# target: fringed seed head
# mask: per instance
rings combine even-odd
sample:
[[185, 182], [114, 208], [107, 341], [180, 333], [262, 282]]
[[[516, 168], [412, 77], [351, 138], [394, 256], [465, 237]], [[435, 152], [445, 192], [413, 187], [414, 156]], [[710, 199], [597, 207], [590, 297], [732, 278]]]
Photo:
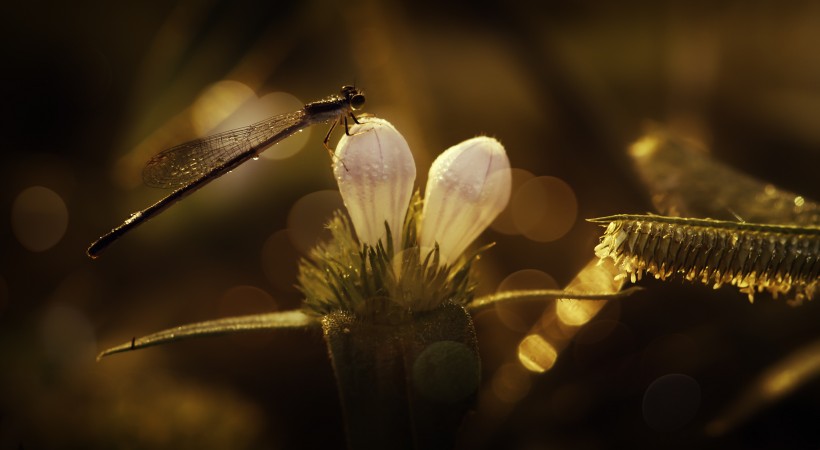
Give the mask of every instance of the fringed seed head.
[[777, 225], [754, 224], [703, 219], [690, 219], [659, 216], [623, 215], [591, 220], [608, 226], [594, 252], [600, 259], [611, 258], [622, 270], [621, 276], [630, 276], [634, 283], [646, 272], [660, 279], [679, 277], [712, 285], [717, 288], [724, 284], [736, 285], [752, 302], [755, 293], [765, 290], [775, 296], [792, 293], [795, 304], [811, 298], [820, 285], [820, 228]]

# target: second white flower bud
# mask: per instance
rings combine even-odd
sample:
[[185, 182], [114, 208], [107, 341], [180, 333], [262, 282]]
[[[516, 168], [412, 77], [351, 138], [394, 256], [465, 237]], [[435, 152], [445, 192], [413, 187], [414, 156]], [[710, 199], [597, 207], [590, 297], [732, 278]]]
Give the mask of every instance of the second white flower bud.
[[510, 164], [503, 146], [493, 138], [479, 136], [462, 142], [446, 150], [433, 163], [430, 170], [425, 194], [422, 225], [420, 238], [422, 251], [426, 253], [437, 243], [439, 247], [441, 264], [453, 264], [467, 247], [498, 215], [506, 206], [510, 198], [511, 186]]

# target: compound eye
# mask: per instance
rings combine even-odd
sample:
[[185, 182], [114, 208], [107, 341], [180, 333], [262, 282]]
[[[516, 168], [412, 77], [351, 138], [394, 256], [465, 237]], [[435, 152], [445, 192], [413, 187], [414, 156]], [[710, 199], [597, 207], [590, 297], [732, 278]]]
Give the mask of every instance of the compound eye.
[[362, 94], [355, 94], [350, 98], [349, 102], [350, 106], [353, 110], [357, 110], [359, 109], [364, 105], [365, 101], [365, 96]]

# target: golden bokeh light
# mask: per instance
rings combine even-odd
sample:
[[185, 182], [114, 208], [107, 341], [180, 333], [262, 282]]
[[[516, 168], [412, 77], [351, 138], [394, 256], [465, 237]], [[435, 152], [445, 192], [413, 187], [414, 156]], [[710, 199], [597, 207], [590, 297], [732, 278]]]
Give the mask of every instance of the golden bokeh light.
[[[511, 206], [509, 204], [493, 222], [489, 227], [498, 232], [509, 235], [515, 235], [520, 234], [520, 230], [516, 225]], [[511, 188], [512, 196], [515, 196], [518, 190], [527, 182], [535, 177], [530, 171], [517, 168], [512, 168], [512, 184]]]
[[630, 154], [635, 158], [644, 158], [652, 155], [657, 149], [660, 142], [656, 136], [650, 134], [642, 138], [631, 145], [629, 149]]
[[33, 186], [24, 190], [16, 197], [12, 206], [12, 227], [14, 234], [20, 243], [24, 247], [33, 252], [40, 252], [50, 249], [60, 241], [64, 235], [68, 225], [68, 210], [64, 201], [57, 193], [43, 186]]
[[[219, 131], [224, 131], [221, 125], [247, 102], [257, 99], [252, 89], [243, 83], [231, 80], [221, 80], [204, 89], [191, 107], [190, 115], [191, 125], [196, 136], [201, 137]], [[262, 119], [257, 119], [245, 124], [251, 123]]]
[[539, 242], [550, 242], [561, 238], [570, 230], [576, 221], [578, 210], [577, 200], [573, 190], [567, 183], [558, 178], [550, 176], [544, 176], [531, 179], [523, 184], [514, 194], [511, 200], [511, 209], [514, 222], [519, 232], [530, 239]]
[[[304, 102], [289, 93], [281, 92], [274, 92], [262, 96], [257, 103], [256, 107], [264, 111], [268, 115], [261, 120], [271, 116], [297, 111], [303, 108]], [[315, 127], [307, 127], [292, 135], [261, 154], [260, 157], [275, 160], [279, 160], [288, 158], [296, 154], [305, 148], [310, 138]], [[317, 129], [324, 131], [323, 127], [319, 126]]]
[[[580, 293], [598, 292], [603, 293], [613, 293], [619, 291], [624, 283], [622, 279], [615, 278], [619, 270], [608, 260], [602, 262], [592, 259], [565, 288], [568, 291]], [[581, 326], [593, 318], [608, 303], [603, 301], [583, 301], [563, 299], [556, 302], [556, 313], [561, 322], [570, 326]]]
[[760, 387], [761, 396], [770, 400], [794, 390], [804, 383], [816, 377], [820, 371], [820, 341], [815, 341], [814, 343], [798, 350], [769, 369], [761, 378]]
[[537, 334], [530, 334], [521, 341], [518, 347], [518, 358], [521, 363], [526, 369], [536, 373], [542, 373], [551, 369], [555, 363], [558, 356], [558, 352], [554, 346], [544, 338]]
[[569, 299], [562, 299], [556, 302], [556, 314], [563, 324], [574, 326], [580, 326], [590, 321], [599, 311], [606, 302], [585, 301], [581, 301]]
[[[240, 92], [235, 96], [242, 102], [238, 104], [228, 104], [225, 108], [225, 114], [211, 113], [212, 119], [221, 119], [205, 130], [201, 135], [208, 135], [240, 128], [262, 121], [274, 116], [294, 112], [302, 109], [304, 105], [302, 101], [289, 93], [281, 92], [272, 92], [259, 97], [252, 93], [243, 99], [242, 93], [247, 87], [242, 84], [243, 88], [237, 88]], [[297, 153], [305, 147], [311, 134], [310, 126], [267, 149], [260, 154], [261, 158], [272, 160], [285, 159]], [[222, 86], [219, 91], [226, 90]], [[223, 83], [237, 83], [235, 82], [219, 82]], [[219, 108], [217, 103], [213, 108]], [[191, 120], [195, 120], [195, 114]]]
[[[537, 317], [544, 308], [546, 303], [542, 301], [534, 301], [508, 303], [500, 302], [496, 303], [494, 309], [500, 321], [509, 329], [520, 332], [526, 332], [533, 317]], [[542, 271], [533, 269], [524, 269], [508, 275], [498, 286], [497, 292], [516, 290], [541, 289], [558, 289], [558, 283], [552, 276]]]

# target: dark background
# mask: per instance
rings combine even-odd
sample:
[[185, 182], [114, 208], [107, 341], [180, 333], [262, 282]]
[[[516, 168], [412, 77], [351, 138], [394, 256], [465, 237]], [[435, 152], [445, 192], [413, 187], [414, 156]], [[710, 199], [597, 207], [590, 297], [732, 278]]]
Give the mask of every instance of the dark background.
[[[758, 178], [810, 198], [818, 198], [820, 155], [820, 6], [815, 2], [578, 2], [537, 6], [530, 2], [458, 2], [184, 1], [175, 2], [4, 2], [0, 9], [0, 125], [3, 162], [0, 172], [0, 356], [0, 448], [330, 448], [343, 446], [343, 427], [332, 374], [320, 332], [295, 332], [196, 340], [93, 362], [96, 351], [156, 330], [197, 320], [299, 307], [299, 294], [291, 287], [299, 252], [282, 231], [304, 226], [289, 219], [293, 206], [312, 192], [335, 189], [319, 126], [299, 155], [280, 161], [261, 160], [214, 183], [114, 245], [98, 262], [83, 254], [91, 240], [164, 194], [139, 184], [140, 166], [157, 150], [193, 137], [188, 112], [204, 90], [221, 79], [239, 81], [260, 95], [285, 90], [305, 103], [336, 92], [340, 85], [354, 82], [368, 94], [367, 111], [390, 120], [404, 134], [415, 154], [421, 187], [432, 159], [448, 146], [483, 132], [504, 142], [513, 167], [566, 181], [578, 202], [577, 221], [562, 238], [546, 243], [490, 230], [480, 240], [498, 242], [482, 261], [481, 292], [492, 292], [507, 275], [526, 269], [541, 270], [563, 286], [591, 257], [600, 229], [580, 219], [617, 213], [652, 211], [649, 195], [633, 173], [625, 151], [651, 121], [708, 145], [716, 158]], [[461, 443], [464, 448], [817, 448], [820, 389], [815, 368], [804, 384], [717, 437], [704, 431], [765, 368], [819, 339], [817, 301], [796, 309], [760, 294], [753, 305], [734, 289], [649, 281], [646, 292], [607, 308], [603, 336], [587, 336], [565, 350], [552, 370], [525, 380], [515, 396], [497, 399], [496, 371], [515, 360], [516, 345], [544, 307], [520, 308], [518, 328], [491, 312], [476, 317], [485, 381], [477, 415], [466, 420]], [[695, 416], [671, 430], [660, 429], [644, 415], [643, 398], [652, 382], [669, 373], [684, 373], [700, 387]], [[61, 216], [68, 226], [54, 246], [34, 252], [19, 239], [20, 226], [36, 237], [60, 229]], [[43, 206], [36, 201], [14, 209], [21, 192], [42, 185], [61, 199]]]

